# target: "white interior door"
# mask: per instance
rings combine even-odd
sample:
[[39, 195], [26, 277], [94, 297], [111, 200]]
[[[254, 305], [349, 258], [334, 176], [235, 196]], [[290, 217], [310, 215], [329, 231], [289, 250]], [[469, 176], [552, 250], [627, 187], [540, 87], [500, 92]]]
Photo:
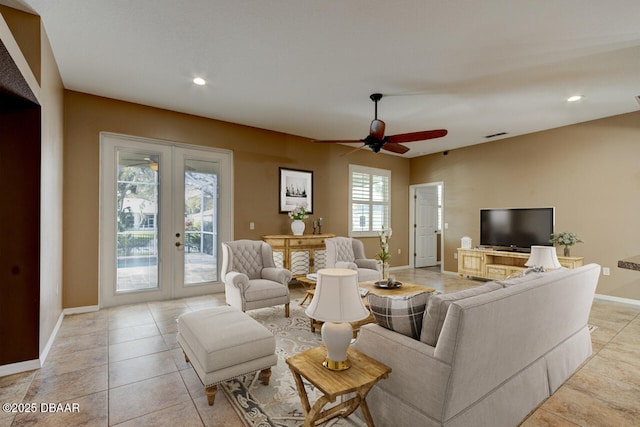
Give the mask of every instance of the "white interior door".
[[219, 280], [220, 260], [218, 255], [221, 241], [232, 239], [232, 184], [231, 154], [225, 151], [198, 149], [151, 140], [105, 133], [101, 135], [101, 173], [100, 306], [109, 306], [203, 294], [224, 290]]
[[437, 258], [438, 214], [438, 190], [436, 186], [417, 187], [415, 202], [415, 258], [414, 262], [415, 267], [424, 267], [437, 265]]

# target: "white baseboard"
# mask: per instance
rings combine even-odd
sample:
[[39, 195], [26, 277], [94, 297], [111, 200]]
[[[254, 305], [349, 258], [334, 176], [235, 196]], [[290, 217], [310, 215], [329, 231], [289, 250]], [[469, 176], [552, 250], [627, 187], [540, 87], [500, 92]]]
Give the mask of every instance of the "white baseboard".
[[20, 362], [11, 364], [5, 365], [0, 366], [0, 377], [37, 369], [41, 367], [39, 358], [32, 360]]
[[66, 315], [78, 314], [99, 311], [99, 305], [78, 307], [64, 309], [60, 315], [52, 333], [47, 342], [46, 346], [40, 354], [38, 359], [14, 363], [0, 366], [0, 377], [4, 376], [41, 368], [43, 365], [54, 342], [63, 320]]
[[601, 300], [616, 302], [632, 305], [640, 307], [640, 300], [633, 299], [629, 298], [625, 298], [612, 296], [600, 294], [595, 294], [595, 298]]
[[61, 325], [65, 315], [63, 310], [60, 315], [56, 324], [49, 338], [45, 347], [41, 353], [39, 358], [40, 362], [40, 366], [43, 366], [47, 356], [53, 344]]
[[99, 311], [100, 307], [97, 305], [93, 306], [88, 306], [78, 307], [68, 308], [63, 310], [63, 314], [66, 315], [79, 314], [93, 312]]

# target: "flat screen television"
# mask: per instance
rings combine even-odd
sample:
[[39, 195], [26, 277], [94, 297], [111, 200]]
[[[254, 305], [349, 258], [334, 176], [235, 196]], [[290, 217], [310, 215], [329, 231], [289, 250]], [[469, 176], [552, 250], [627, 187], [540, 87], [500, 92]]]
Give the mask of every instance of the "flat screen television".
[[553, 207], [544, 207], [542, 208], [516, 208], [480, 209], [480, 244], [484, 246], [490, 246], [498, 250], [530, 251], [531, 245], [552, 246], [549, 241], [554, 231], [554, 224], [555, 212]]

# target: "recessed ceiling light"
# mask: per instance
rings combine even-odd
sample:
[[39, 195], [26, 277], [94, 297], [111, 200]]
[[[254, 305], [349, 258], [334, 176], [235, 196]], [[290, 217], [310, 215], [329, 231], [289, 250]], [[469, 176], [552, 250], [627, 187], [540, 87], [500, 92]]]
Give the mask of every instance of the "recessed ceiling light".
[[199, 77], [197, 77], [193, 79], [193, 82], [194, 84], [202, 86], [206, 84], [206, 82], [203, 78]]
[[567, 99], [568, 102], [575, 102], [583, 99], [585, 97], [582, 95], [575, 95], [568, 98]]

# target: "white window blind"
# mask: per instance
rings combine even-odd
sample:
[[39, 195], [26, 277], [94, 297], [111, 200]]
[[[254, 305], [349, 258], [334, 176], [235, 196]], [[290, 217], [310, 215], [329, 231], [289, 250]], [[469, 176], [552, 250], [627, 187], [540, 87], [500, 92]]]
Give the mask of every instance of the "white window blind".
[[392, 171], [355, 165], [350, 165], [349, 169], [350, 175], [350, 210], [349, 214], [350, 220], [350, 236], [375, 236], [382, 227], [389, 228], [390, 224], [391, 172]]

